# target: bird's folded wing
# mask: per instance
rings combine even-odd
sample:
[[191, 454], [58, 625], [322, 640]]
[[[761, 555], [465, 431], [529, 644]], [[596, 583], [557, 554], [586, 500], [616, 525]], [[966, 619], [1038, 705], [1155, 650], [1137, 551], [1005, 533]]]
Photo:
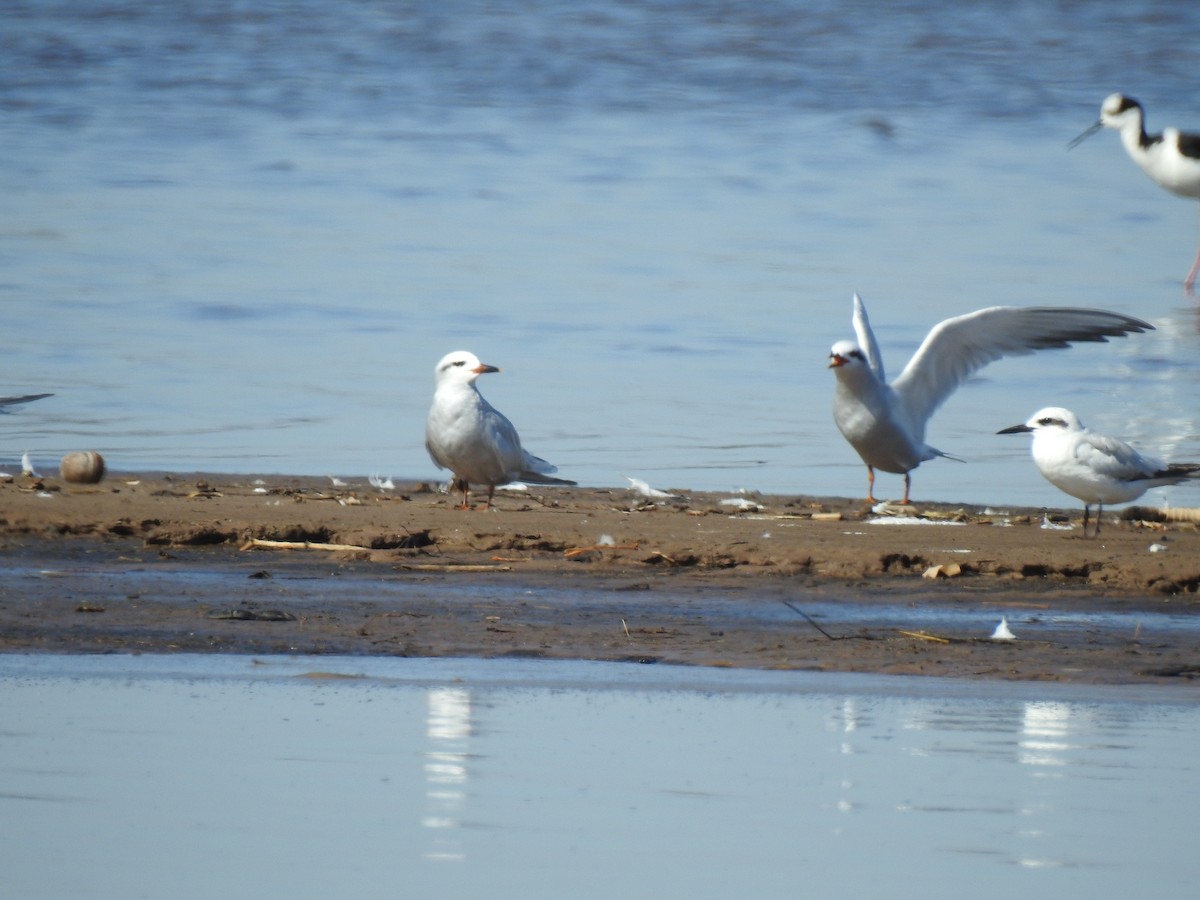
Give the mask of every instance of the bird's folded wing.
[[1134, 448], [1121, 440], [1089, 432], [1082, 436], [1075, 449], [1075, 458], [1083, 466], [1098, 475], [1118, 481], [1134, 481], [1148, 478], [1165, 469], [1165, 464], [1158, 460], [1145, 457]]
[[549, 475], [558, 471], [557, 467], [545, 460], [523, 451], [524, 456], [523, 461], [523, 467], [526, 475], [531, 473], [541, 475]]
[[[1180, 152], [1184, 155], [1194, 158], [1200, 158], [1200, 134], [1194, 133], [1178, 133], [1177, 141]], [[1167, 130], [1164, 128], [1164, 136]]]

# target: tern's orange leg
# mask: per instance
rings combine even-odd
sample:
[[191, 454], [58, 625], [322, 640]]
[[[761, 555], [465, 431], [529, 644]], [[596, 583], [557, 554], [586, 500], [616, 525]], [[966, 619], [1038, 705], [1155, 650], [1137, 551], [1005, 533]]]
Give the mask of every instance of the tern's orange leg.
[[457, 489], [461, 489], [463, 493], [463, 499], [462, 503], [454, 508], [462, 510], [470, 510], [469, 497], [469, 483], [464, 480], [456, 478], [450, 485], [450, 490], [453, 491]]
[[872, 466], [868, 465], [868, 470], [869, 484], [866, 502], [873, 504], [878, 502], [873, 495], [873, 488], [875, 480], [875, 474]]
[[911, 502], [909, 496], [911, 482], [909, 473], [905, 473], [904, 477], [905, 487], [903, 500], [901, 501], [902, 505], [909, 505]]

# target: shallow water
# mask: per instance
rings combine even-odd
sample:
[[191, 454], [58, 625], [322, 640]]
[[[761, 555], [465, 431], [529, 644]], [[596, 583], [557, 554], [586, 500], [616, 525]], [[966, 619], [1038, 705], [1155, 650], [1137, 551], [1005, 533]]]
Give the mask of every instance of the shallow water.
[[1135, 896], [1151, 883], [1161, 896], [1183, 896], [1200, 873], [1187, 841], [1198, 777], [1191, 748], [1200, 736], [1200, 717], [1192, 690], [1072, 687], [569, 663], [323, 658], [5, 656], [0, 657], [6, 723], [0, 734], [0, 802], [10, 825], [0, 851], [7, 889], [15, 896], [542, 896], [790, 896], [859, 896], [885, 888], [894, 897]]
[[[1197, 305], [1179, 286], [1198, 241], [1195, 205], [1172, 198], [1135, 170], [1110, 132], [1067, 154], [1064, 144], [1095, 119], [1102, 96], [1120, 88], [1146, 101], [1152, 126], [1200, 124], [1189, 57], [1159, 52], [1200, 31], [1200, 7], [1166, 0], [1092, 9], [1075, 3], [729, 4], [681, 2], [473, 4], [469, 16], [435, 3], [195, 3], [184, 11], [127, 2], [39, 3], [2, 1], [0, 100], [6, 137], [0, 168], [4, 392], [53, 391], [57, 395], [0, 420], [0, 463], [10, 466], [26, 448], [47, 469], [67, 450], [99, 448], [115, 468], [436, 477], [421, 437], [435, 360], [460, 346], [505, 369], [482, 389], [521, 429], [527, 444], [583, 484], [617, 485], [623, 472], [665, 487], [859, 495], [865, 473], [830, 421], [829, 345], [849, 335], [849, 294], [863, 292], [893, 375], [936, 320], [993, 303], [1094, 305], [1141, 315], [1160, 329], [1129, 340], [999, 363], [953, 398], [933, 422], [929, 441], [971, 463], [930, 462], [914, 476], [919, 498], [1038, 505], [1069, 503], [1034, 472], [1024, 440], [993, 433], [1052, 403], [1176, 459], [1199, 458]], [[1191, 486], [1167, 493], [1176, 505], [1200, 502]], [[881, 475], [882, 493], [897, 495], [900, 479]]]

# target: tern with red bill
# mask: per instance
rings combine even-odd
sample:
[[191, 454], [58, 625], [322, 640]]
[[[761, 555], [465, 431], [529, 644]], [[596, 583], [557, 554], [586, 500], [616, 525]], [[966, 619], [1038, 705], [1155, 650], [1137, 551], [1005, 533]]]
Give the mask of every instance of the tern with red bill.
[[904, 504], [910, 502], [911, 471], [928, 459], [952, 456], [925, 443], [925, 427], [933, 414], [967, 378], [988, 364], [1006, 356], [1029, 354], [1037, 350], [1068, 347], [1073, 342], [1104, 342], [1110, 338], [1154, 329], [1149, 323], [1127, 315], [1096, 309], [1061, 307], [991, 307], [942, 321], [931, 330], [899, 376], [890, 384], [886, 381], [882, 358], [862, 300], [854, 294], [852, 323], [858, 341], [840, 341], [832, 347], [829, 364], [836, 376], [834, 418], [839, 430], [868, 466], [868, 502], [874, 503], [873, 489], [876, 469], [905, 476]]

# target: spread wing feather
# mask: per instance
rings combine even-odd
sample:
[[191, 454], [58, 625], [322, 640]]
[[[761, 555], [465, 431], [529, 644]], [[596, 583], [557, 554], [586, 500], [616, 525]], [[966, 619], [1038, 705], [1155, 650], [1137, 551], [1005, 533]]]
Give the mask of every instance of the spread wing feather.
[[1152, 325], [1134, 317], [1096, 309], [1060, 307], [991, 307], [943, 321], [932, 330], [892, 386], [913, 423], [921, 427], [954, 390], [979, 369], [1003, 357], [1028, 354], [1043, 349], [1065, 348], [1076, 342], [1106, 342], [1108, 338], [1154, 330]]

